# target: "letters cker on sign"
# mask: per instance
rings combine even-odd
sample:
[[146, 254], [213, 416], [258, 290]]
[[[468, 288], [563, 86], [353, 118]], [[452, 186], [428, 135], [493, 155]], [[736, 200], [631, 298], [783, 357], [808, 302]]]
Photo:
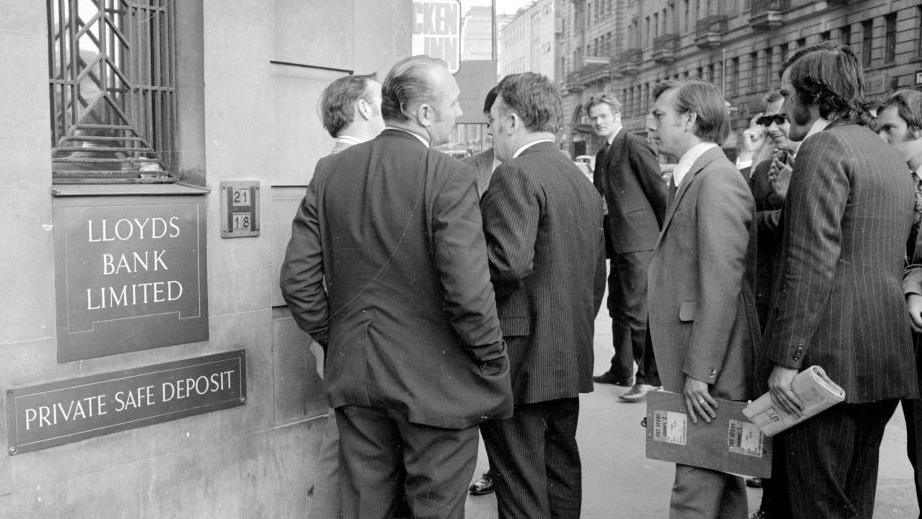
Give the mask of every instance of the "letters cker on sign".
[[461, 16], [461, 5], [460, 0], [413, 0], [413, 11], [412, 54], [417, 55], [421, 54], [444, 60], [448, 65], [451, 73], [457, 73], [460, 68], [461, 47], [460, 42]]

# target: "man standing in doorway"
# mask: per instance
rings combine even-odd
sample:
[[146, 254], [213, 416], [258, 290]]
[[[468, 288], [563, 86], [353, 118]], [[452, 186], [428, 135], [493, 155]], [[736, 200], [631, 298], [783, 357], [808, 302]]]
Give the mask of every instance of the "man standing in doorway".
[[382, 84], [384, 131], [375, 139], [320, 160], [295, 219], [281, 275], [281, 287], [296, 323], [326, 348], [326, 395], [336, 412], [341, 448], [343, 518], [352, 519], [387, 519], [392, 513], [403, 486], [414, 518], [463, 519], [467, 485], [473, 475], [477, 452], [477, 425], [491, 418], [506, 418], [512, 413], [508, 360], [500, 333], [472, 168], [430, 148], [448, 140], [456, 117], [461, 115], [458, 85], [443, 61], [423, 56], [414, 56], [396, 63]]
[[[666, 189], [654, 151], [644, 139], [623, 130], [621, 123], [621, 102], [607, 94], [589, 101], [587, 111], [595, 133], [604, 139], [603, 147], [596, 156], [593, 182], [605, 201], [605, 235], [607, 255], [610, 259], [607, 306], [611, 317], [614, 352], [609, 370], [593, 379], [596, 383], [608, 383], [632, 388], [621, 399], [628, 401], [641, 401], [648, 391], [661, 385], [655, 371], [647, 373], [643, 362], [646, 339], [647, 310], [646, 305], [646, 274], [666, 209]], [[634, 362], [637, 366], [635, 379]]]
[[[746, 181], [718, 146], [728, 135], [730, 124], [723, 97], [715, 85], [699, 80], [671, 80], [660, 83], [654, 91], [655, 134], [663, 150], [679, 158], [670, 183], [671, 200], [648, 273], [649, 332], [655, 362], [665, 390], [683, 394], [690, 420], [710, 422], [719, 412], [715, 398], [744, 401], [751, 397], [751, 374], [754, 350], [760, 336], [754, 302], [755, 238], [755, 204]], [[748, 508], [743, 478], [708, 469], [677, 464], [670, 506], [670, 519], [746, 518]]]
[[488, 421], [481, 429], [496, 476], [495, 484], [499, 518], [578, 518], [581, 510], [581, 464], [575, 437], [579, 411], [579, 393], [592, 392], [593, 341], [594, 321], [604, 293], [605, 273], [602, 227], [602, 201], [592, 185], [553, 141], [559, 123], [561, 100], [555, 87], [546, 77], [531, 72], [506, 76], [498, 86], [498, 94], [490, 112], [495, 154], [502, 163], [495, 171], [481, 204], [499, 316], [510, 359], [515, 407], [513, 418]]

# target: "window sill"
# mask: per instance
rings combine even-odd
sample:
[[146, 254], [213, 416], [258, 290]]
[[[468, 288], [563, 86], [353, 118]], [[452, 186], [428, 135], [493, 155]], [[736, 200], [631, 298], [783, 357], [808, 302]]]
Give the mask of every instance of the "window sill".
[[168, 195], [172, 196], [185, 195], [203, 195], [210, 192], [211, 188], [180, 183], [172, 183], [168, 184], [64, 184], [54, 185], [51, 190], [53, 197], [102, 196], [143, 196]]

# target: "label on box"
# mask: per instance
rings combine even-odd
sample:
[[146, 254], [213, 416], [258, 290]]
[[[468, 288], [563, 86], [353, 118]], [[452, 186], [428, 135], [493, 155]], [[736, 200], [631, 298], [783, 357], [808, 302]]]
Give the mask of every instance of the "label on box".
[[761, 458], [763, 451], [763, 435], [758, 426], [750, 422], [746, 422], [730, 419], [728, 430], [728, 446], [731, 453]]
[[687, 429], [687, 414], [668, 411], [654, 411], [653, 436], [654, 440], [680, 445], [686, 445]]

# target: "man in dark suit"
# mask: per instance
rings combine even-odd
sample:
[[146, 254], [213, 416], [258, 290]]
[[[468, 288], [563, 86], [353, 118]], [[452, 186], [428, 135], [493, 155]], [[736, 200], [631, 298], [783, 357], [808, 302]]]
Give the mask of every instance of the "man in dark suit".
[[[385, 128], [381, 111], [382, 100], [381, 85], [373, 75], [347, 75], [333, 81], [322, 91], [320, 106], [323, 126], [335, 141], [330, 154], [337, 153], [359, 143], [368, 141], [378, 135]], [[309, 519], [320, 519], [337, 518], [341, 516], [340, 493], [339, 439], [334, 409], [330, 409], [327, 422], [320, 443], [315, 470], [313, 490]], [[321, 348], [315, 342], [310, 348]]]
[[[499, 161], [495, 157], [492, 145], [491, 147], [475, 155], [463, 159], [463, 162], [472, 166], [475, 168], [477, 177], [477, 187], [478, 195], [482, 198], [488, 187], [494, 170], [499, 165]], [[489, 121], [490, 110], [496, 98], [496, 87], [493, 87], [486, 95], [483, 108], [484, 117]], [[488, 134], [489, 132], [489, 123], [488, 125]]]
[[[628, 401], [640, 401], [650, 389], [661, 385], [654, 373], [646, 374], [643, 363], [647, 319], [646, 298], [646, 273], [664, 216], [666, 205], [666, 189], [654, 151], [646, 140], [621, 129], [621, 102], [607, 94], [590, 100], [586, 108], [596, 134], [604, 139], [604, 145], [596, 156], [593, 182], [603, 197], [607, 213], [605, 217], [606, 254], [611, 258], [608, 281], [608, 308], [612, 321], [612, 334], [615, 353], [608, 371], [594, 378], [595, 382], [632, 387], [621, 398]], [[635, 361], [637, 365], [636, 378], [634, 368]]]
[[[881, 104], [877, 113], [878, 132], [901, 156], [905, 161], [914, 185], [915, 204], [912, 228], [907, 245], [907, 256], [909, 263], [905, 272], [903, 286], [908, 310], [914, 332], [913, 336], [917, 371], [922, 371], [919, 343], [922, 339], [922, 244], [918, 243], [920, 222], [922, 222], [922, 92], [914, 90], [899, 90]], [[907, 430], [907, 453], [914, 470], [914, 479], [918, 504], [922, 507], [922, 402], [918, 399], [905, 399], [901, 402]]]
[[865, 125], [869, 117], [863, 106], [861, 63], [847, 46], [821, 44], [799, 50], [782, 66], [781, 91], [785, 101], [783, 109], [791, 124], [790, 139], [802, 142], [798, 150], [782, 217], [782, 261], [775, 276], [772, 303], [763, 343], [761, 368], [771, 372], [767, 379], [773, 402], [790, 412], [799, 413], [804, 405], [792, 389], [792, 380], [801, 369], [817, 364], [846, 391], [846, 401], [782, 433], [791, 512], [794, 518], [871, 518], [873, 512], [880, 442], [887, 423], [900, 398], [918, 396], [915, 360], [900, 287], [907, 239], [912, 221], [913, 187], [904, 162]]
[[[751, 370], [759, 333], [753, 290], [755, 261], [755, 205], [747, 183], [719, 147], [729, 132], [729, 118], [722, 95], [714, 85], [697, 79], [664, 81], [654, 90], [655, 139], [659, 141], [661, 149], [680, 158], [670, 183], [672, 197], [648, 273], [649, 334], [656, 364], [665, 390], [684, 394], [689, 419], [696, 424], [699, 418], [709, 422], [719, 411], [715, 398], [744, 401], [751, 397]], [[746, 491], [742, 478], [712, 470], [677, 464], [670, 506], [670, 518], [745, 518], [747, 513]]]
[[589, 181], [553, 142], [560, 116], [560, 96], [546, 77], [533, 73], [509, 75], [498, 85], [498, 94], [490, 114], [495, 151], [501, 162], [482, 201], [492, 278], [503, 335], [508, 346], [515, 406], [513, 418], [490, 421], [482, 427], [485, 444], [498, 474], [495, 485], [500, 518], [577, 518], [581, 508], [581, 465], [575, 437], [579, 407], [578, 393], [592, 391], [593, 341], [594, 321], [604, 293], [605, 273], [601, 199]]
[[384, 81], [382, 111], [387, 127], [377, 138], [320, 160], [295, 220], [281, 275], [281, 287], [296, 322], [326, 348], [326, 387], [330, 406], [335, 408], [341, 446], [343, 518], [387, 518], [392, 513], [400, 486], [404, 486], [414, 518], [463, 518], [467, 484], [473, 474], [477, 449], [477, 425], [490, 418], [507, 418], [511, 412], [511, 393], [508, 364], [491, 286], [473, 168], [429, 148], [448, 140], [455, 118], [460, 115], [458, 86], [443, 61], [416, 55], [397, 63]]

